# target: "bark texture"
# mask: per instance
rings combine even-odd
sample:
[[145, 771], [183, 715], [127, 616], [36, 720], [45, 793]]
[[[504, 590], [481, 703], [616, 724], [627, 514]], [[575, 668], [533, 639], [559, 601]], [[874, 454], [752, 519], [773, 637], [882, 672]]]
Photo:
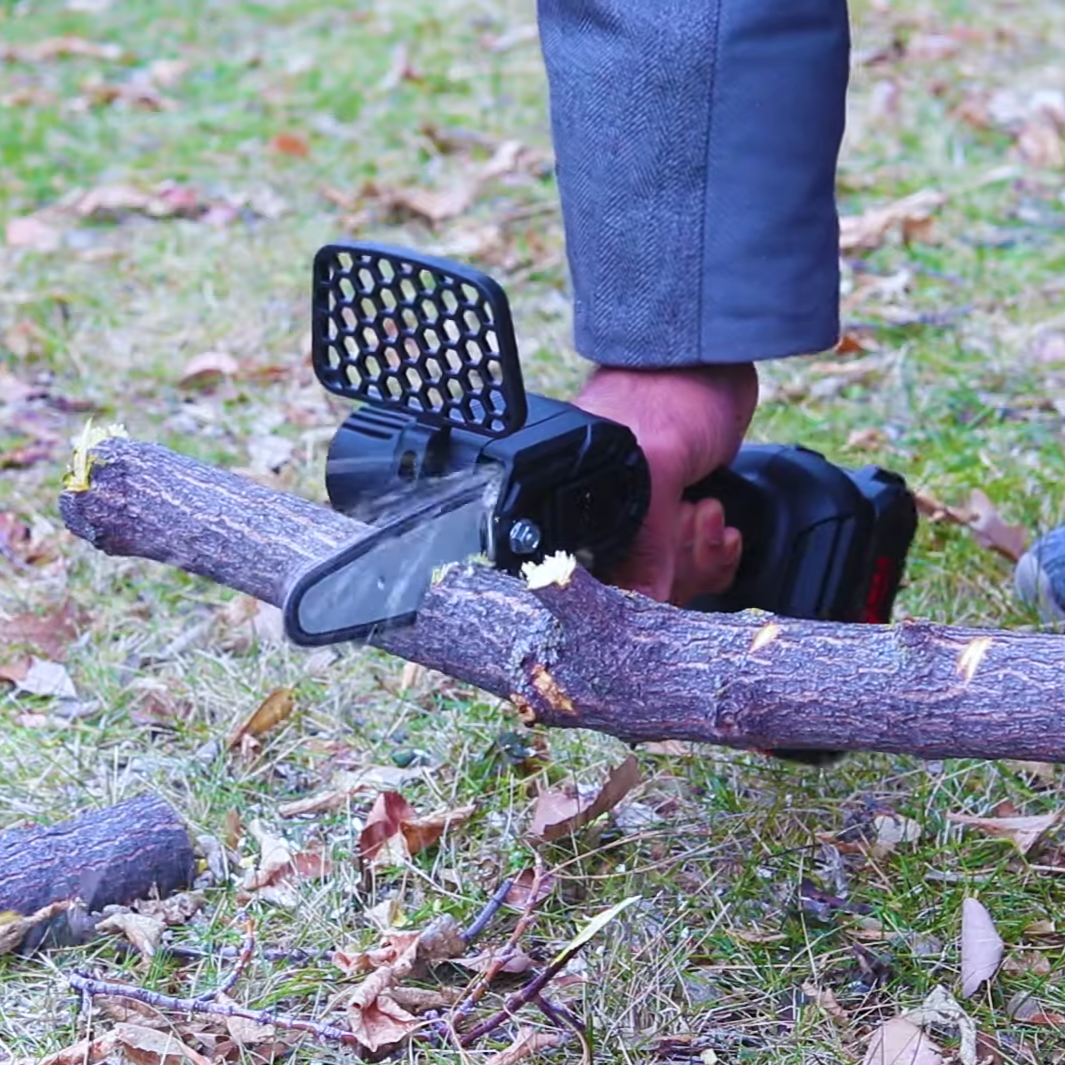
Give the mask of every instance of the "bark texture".
[[[13, 911], [27, 916], [53, 902], [79, 898], [90, 915], [112, 904], [122, 905], [154, 896], [163, 897], [191, 886], [196, 865], [189, 833], [174, 808], [156, 796], [144, 795], [49, 826], [8, 829], [0, 834], [0, 912]], [[63, 916], [32, 930], [22, 945], [23, 952], [46, 940], [59, 944], [76, 938]]]
[[[810, 622], [751, 612], [713, 615], [684, 611], [602, 585], [579, 569], [566, 585], [531, 591], [521, 582], [484, 566], [454, 566], [433, 589], [413, 625], [376, 636], [373, 644], [511, 700], [529, 722], [602, 731], [632, 743], [675, 738], [746, 748], [900, 752], [926, 757], [1018, 758], [1065, 762], [1065, 643], [1056, 635], [950, 627], [921, 622], [882, 626]], [[114, 439], [97, 446], [89, 491], [63, 494], [60, 507], [69, 529], [107, 553], [155, 559], [281, 605], [286, 587], [302, 567], [365, 533], [366, 527], [323, 507], [279, 493], [154, 445]]]

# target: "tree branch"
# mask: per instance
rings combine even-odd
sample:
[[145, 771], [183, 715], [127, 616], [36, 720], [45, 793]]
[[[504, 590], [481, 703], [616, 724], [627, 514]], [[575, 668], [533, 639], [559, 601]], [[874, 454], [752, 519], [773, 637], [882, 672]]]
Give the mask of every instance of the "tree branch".
[[[456, 566], [433, 588], [413, 626], [377, 635], [374, 645], [510, 699], [529, 723], [594, 729], [633, 742], [673, 738], [756, 749], [791, 748], [900, 752], [926, 757], [1018, 758], [1065, 762], [1065, 648], [1059, 636], [941, 626], [923, 622], [878, 626], [799, 621], [756, 612], [711, 615], [675, 609], [601, 584], [579, 569], [566, 586], [529, 591], [523, 582], [481, 565]], [[342, 515], [149, 444], [111, 438], [96, 447], [89, 490], [62, 494], [61, 511], [69, 529], [107, 553], [155, 559], [279, 605], [299, 569], [364, 534], [366, 527]]]

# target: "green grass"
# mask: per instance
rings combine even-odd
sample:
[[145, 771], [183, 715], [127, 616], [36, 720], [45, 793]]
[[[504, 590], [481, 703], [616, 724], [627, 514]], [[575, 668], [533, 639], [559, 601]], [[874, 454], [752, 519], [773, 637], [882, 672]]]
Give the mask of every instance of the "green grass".
[[[56, 502], [68, 446], [89, 412], [211, 463], [246, 468], [255, 436], [277, 434], [294, 446], [274, 485], [320, 499], [323, 452], [344, 411], [322, 393], [307, 366], [309, 262], [320, 243], [351, 231], [445, 254], [485, 245], [486, 226], [503, 225], [503, 247], [473, 255], [509, 287], [530, 387], [569, 396], [585, 370], [572, 352], [556, 190], [540, 170], [489, 183], [468, 212], [435, 228], [388, 213], [370, 187], [450, 187], [509, 137], [548, 153], [544, 73], [532, 39], [495, 52], [484, 43], [535, 21], [532, 2], [360, 3], [113, 3], [90, 14], [53, 1], [0, 6], [0, 42], [15, 49], [66, 33], [121, 46], [121, 57], [0, 61], [0, 223], [44, 211], [64, 234], [55, 252], [0, 246], [0, 367], [50, 397], [0, 407], [0, 454], [52, 435], [51, 455], [0, 473], [0, 514], [28, 524], [52, 556], [21, 570], [0, 555], [0, 616], [52, 612], [69, 596], [85, 618], [65, 661], [87, 712], [64, 721], [51, 702], [0, 686], [0, 826], [62, 817], [149, 789], [168, 797], [198, 834], [224, 837], [229, 816], [329, 850], [336, 868], [323, 882], [301, 882], [295, 911], [253, 902], [262, 945], [316, 949], [377, 943], [366, 910], [394, 898], [413, 928], [442, 911], [469, 922], [501, 879], [533, 860], [525, 830], [536, 783], [598, 782], [628, 751], [592, 733], [537, 733], [545, 757], [520, 771], [499, 751], [500, 734], [520, 727], [508, 706], [432, 676], [403, 691], [400, 663], [374, 652], [340, 652], [328, 663], [286, 645], [252, 640], [223, 614], [230, 592], [145, 562], [107, 558], [62, 532]], [[591, 915], [631, 894], [642, 899], [586, 947], [561, 998], [596, 1031], [596, 1061], [692, 1060], [710, 1047], [722, 1062], [860, 1062], [870, 1029], [942, 984], [957, 990], [961, 899], [975, 893], [989, 908], [1013, 958], [1039, 951], [1050, 971], [1017, 964], [966, 1006], [1009, 1063], [1058, 1061], [1065, 1034], [1011, 1020], [1006, 1006], [1019, 991], [1037, 992], [1046, 1010], [1065, 1012], [1065, 939], [1030, 933], [1034, 921], [1058, 920], [1065, 894], [1059, 833], [1029, 860], [948, 821], [947, 813], [989, 814], [1006, 802], [1027, 815], [1055, 811], [1064, 801], [1060, 774], [1039, 781], [1013, 765], [858, 756], [821, 775], [745, 754], [708, 749], [673, 757], [637, 752], [645, 780], [634, 796], [658, 817], [630, 836], [609, 820], [542, 851], [556, 883], [523, 947], [549, 959]], [[1000, 91], [1061, 87], [1065, 8], [993, 0], [856, 5], [855, 49], [884, 57], [855, 68], [840, 204], [850, 214], [930, 186], [946, 194], [931, 243], [890, 241], [846, 265], [847, 320], [870, 346], [858, 378], [834, 377], [821, 357], [766, 366], [753, 438], [814, 445], [841, 463], [881, 462], [946, 502], [963, 503], [975, 487], [1035, 534], [1065, 521], [1061, 397], [1065, 365], [1037, 358], [1039, 337], [1065, 329], [1065, 176], [1017, 158], [1009, 130], [973, 127], [958, 109]], [[0, 958], [0, 1059], [40, 1056], [75, 1041], [80, 1032], [64, 972], [87, 968], [177, 994], [211, 987], [220, 965], [124, 960], [107, 940], [30, 959]], [[362, 876], [353, 857], [369, 797], [330, 813], [282, 823], [278, 806], [326, 787], [337, 769], [407, 760], [415, 752], [431, 769], [402, 792], [419, 811], [476, 802], [477, 814], [404, 868]], [[1023, 628], [1037, 623], [1012, 597], [1009, 565], [954, 526], [924, 523], [912, 554], [899, 614], [957, 623]], [[224, 227], [183, 219], [78, 220], [55, 212], [78, 191], [121, 182], [150, 190], [165, 180], [193, 186], [205, 199], [253, 205]], [[320, 1016], [347, 983], [330, 964], [257, 961], [234, 994], [249, 1004]], [[295, 686], [298, 710], [249, 761], [219, 752], [218, 743], [271, 689]], [[164, 59], [186, 63], [157, 111], [87, 100], [92, 84], [130, 85]], [[189, 946], [234, 942], [235, 884], [208, 884], [205, 910], [174, 935]], [[889, 809], [922, 823], [922, 839], [881, 855], [844, 846], [869, 837], [874, 815]], [[239, 377], [202, 390], [181, 385], [184, 364], [203, 351], [228, 351], [243, 367]], [[942, 59], [899, 58], [885, 45], [963, 29], [960, 50]], [[810, 984], [833, 990], [847, 1018], [834, 1019], [800, 990]], [[854, 905], [851, 911], [804, 904], [803, 881]], [[351, 1060], [349, 1052], [304, 1043], [297, 1061]], [[439, 133], [475, 133], [483, 147], [439, 151]], [[424, 1062], [467, 1061], [454, 1049], [417, 1052]], [[302, 137], [306, 156], [277, 151], [278, 135]], [[881, 430], [873, 450], [851, 448], [852, 433]], [[485, 944], [504, 942], [513, 914], [491, 926]], [[151, 699], [168, 709], [152, 729], [142, 719]], [[576, 1061], [575, 1044], [541, 1055], [543, 1061]], [[245, 837], [237, 856], [254, 859], [256, 846]]]

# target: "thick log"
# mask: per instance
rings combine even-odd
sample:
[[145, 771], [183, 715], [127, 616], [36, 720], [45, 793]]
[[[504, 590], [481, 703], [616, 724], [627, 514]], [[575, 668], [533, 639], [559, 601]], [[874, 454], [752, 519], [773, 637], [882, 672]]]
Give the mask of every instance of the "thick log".
[[[27, 917], [53, 902], [80, 899], [87, 914], [97, 913], [110, 904], [125, 905], [139, 899], [165, 896], [192, 886], [196, 863], [188, 830], [171, 806], [156, 796], [144, 795], [52, 825], [9, 829], [0, 834], [0, 912], [12, 911]], [[62, 944], [80, 937], [63, 915], [32, 929], [21, 946], [24, 952], [45, 942]]]
[[[707, 615], [678, 609], [600, 584], [580, 569], [567, 584], [537, 590], [481, 564], [452, 567], [432, 590], [413, 626], [379, 634], [373, 644], [511, 700], [529, 723], [595, 729], [634, 743], [672, 738], [755, 749], [870, 750], [934, 757], [1018, 758], [1065, 762], [1065, 645], [1057, 635], [950, 627], [920, 621], [880, 626], [799, 621], [755, 612]], [[331, 511], [149, 444], [111, 438], [97, 447], [89, 491], [63, 493], [60, 507], [69, 529], [107, 553], [155, 559], [279, 605], [290, 582], [302, 567], [366, 532], [365, 527]]]

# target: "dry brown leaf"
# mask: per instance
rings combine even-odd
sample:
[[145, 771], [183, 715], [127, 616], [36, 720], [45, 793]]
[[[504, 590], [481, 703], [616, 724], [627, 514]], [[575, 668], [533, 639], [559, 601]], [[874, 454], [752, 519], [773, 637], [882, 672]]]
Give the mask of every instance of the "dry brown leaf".
[[113, 1054], [118, 1040], [114, 1031], [106, 1033], [95, 1039], [87, 1039], [35, 1060], [34, 1065], [94, 1065], [107, 1059]]
[[359, 854], [362, 859], [376, 866], [403, 864], [413, 855], [435, 844], [446, 829], [469, 818], [476, 808], [471, 805], [420, 816], [399, 793], [388, 791], [379, 794], [369, 814], [359, 838]]
[[1050, 960], [1045, 952], [1037, 950], [1016, 951], [1008, 955], [1003, 962], [1002, 971], [1011, 975], [1032, 975], [1042, 977], [1049, 976], [1053, 970]]
[[802, 990], [808, 999], [816, 1004], [835, 1020], [845, 1021], [849, 1020], [849, 1015], [839, 1003], [831, 989], [827, 988], [818, 988], [816, 984], [811, 981], [805, 981], [802, 986]]
[[31, 656], [28, 658], [0, 665], [0, 680], [7, 680], [15, 684], [16, 688], [29, 694], [68, 699], [77, 699], [77, 693], [69, 674], [61, 664]]
[[531, 970], [536, 964], [533, 958], [519, 948], [512, 951], [501, 966], [498, 962], [498, 952], [487, 950], [475, 955], [456, 957], [451, 959], [454, 964], [479, 973], [486, 973], [490, 971], [505, 972], [513, 974], [519, 974]]
[[54, 252], [62, 245], [62, 234], [60, 230], [38, 217], [31, 215], [11, 219], [6, 223], [5, 238], [8, 246], [16, 248], [24, 248], [44, 253]]
[[427, 772], [425, 767], [368, 766], [360, 770], [338, 772], [332, 779], [330, 789], [302, 799], [283, 804], [278, 809], [279, 816], [286, 819], [311, 813], [327, 812], [344, 807], [352, 797], [369, 790], [374, 792], [393, 791], [408, 781], [425, 777]]
[[29, 45], [17, 46], [0, 46], [0, 59], [10, 62], [35, 63], [43, 62], [58, 58], [75, 57], [114, 61], [121, 58], [124, 52], [120, 45], [108, 42], [95, 42], [76, 35], [64, 35], [44, 39]]
[[840, 222], [840, 249], [845, 253], [873, 250], [882, 245], [893, 232], [897, 232], [906, 240], [926, 240], [930, 235], [926, 227], [932, 216], [946, 201], [945, 195], [935, 190], [924, 189], [881, 207], [871, 208], [857, 216], [843, 217]]
[[550, 841], [573, 833], [613, 808], [641, 781], [636, 758], [631, 756], [610, 772], [605, 782], [592, 799], [584, 799], [578, 791], [570, 792], [547, 788], [537, 796], [529, 829], [530, 834], [543, 840]]
[[884, 851], [890, 851], [901, 843], [914, 843], [920, 839], [923, 829], [921, 823], [901, 815], [893, 814], [880, 814], [874, 817], [873, 822], [876, 834], [876, 844]]
[[240, 365], [232, 355], [223, 351], [207, 351], [192, 357], [185, 365], [179, 377], [179, 384], [187, 388], [201, 388], [205, 386], [217, 384], [223, 378], [236, 376], [240, 371]]
[[167, 923], [158, 917], [126, 911], [110, 914], [97, 923], [97, 930], [102, 933], [122, 935], [143, 957], [153, 957], [167, 927]]
[[555, 878], [551, 873], [543, 872], [538, 877], [537, 870], [527, 866], [512, 878], [512, 883], [504, 899], [505, 904], [520, 910], [530, 909], [546, 898], [555, 890]]
[[942, 1050], [915, 1024], [899, 1016], [887, 1021], [876, 1030], [871, 1038], [864, 1060], [864, 1065], [944, 1065]]
[[484, 1061], [483, 1065], [514, 1065], [539, 1052], [560, 1045], [564, 1036], [560, 1033], [543, 1032], [528, 1026], [522, 1026], [509, 1047], [494, 1054]]
[[309, 156], [310, 152], [309, 146], [305, 138], [294, 132], [283, 132], [277, 134], [270, 139], [269, 144], [270, 149], [280, 154], [293, 157], [303, 158]]
[[991, 836], [1010, 840], [1022, 855], [1026, 855], [1039, 841], [1044, 834], [1059, 823], [1065, 810], [1060, 810], [1046, 815], [998, 817], [979, 817], [953, 813], [947, 813], [948, 821], [974, 828]]
[[183, 1042], [170, 1030], [162, 1030], [141, 1025], [126, 1023], [120, 1023], [115, 1026], [115, 1037], [127, 1060], [135, 1065], [212, 1065], [211, 1060]]
[[888, 439], [886, 433], [881, 429], [873, 427], [853, 430], [849, 435], [845, 445], [848, 449], [860, 451], [874, 451], [883, 449], [888, 445]]
[[356, 989], [349, 1000], [348, 1011], [349, 1026], [356, 1039], [364, 1046], [371, 1051], [399, 1043], [420, 1025], [419, 1020], [400, 1006], [389, 993], [395, 977], [391, 967], [382, 967], [369, 975]]
[[667, 740], [663, 741], [651, 741], [642, 745], [641, 749], [646, 753], [662, 756], [677, 757], [684, 757], [694, 753], [694, 749], [692, 744], [676, 740]]
[[[268, 1023], [259, 1022], [246, 1017], [234, 1016], [227, 1016], [225, 1020], [225, 1024], [231, 1038], [241, 1047], [247, 1047], [266, 1042], [276, 1037], [276, 1026]], [[215, 996], [215, 1000], [222, 1005], [237, 1004], [228, 996], [221, 992]], [[221, 1060], [216, 1056], [215, 1061]]]
[[966, 898], [963, 902], [961, 940], [961, 963], [962, 997], [968, 998], [975, 994], [981, 985], [993, 977], [1002, 959], [1004, 945], [986, 908], [975, 898]]
[[232, 729], [226, 741], [226, 747], [230, 750], [240, 745], [245, 736], [257, 737], [265, 734], [284, 722], [290, 717], [295, 707], [295, 691], [291, 688], [280, 688], [271, 692], [250, 715]]
[[0, 619], [0, 643], [8, 648], [17, 647], [38, 652], [50, 660], [59, 661], [65, 658], [69, 645], [77, 637], [79, 625], [85, 621], [71, 600], [66, 600], [59, 609], [50, 614], [41, 615], [29, 613], [17, 615], [6, 620]]
[[969, 509], [973, 516], [971, 524], [976, 541], [980, 546], [994, 550], [1013, 562], [1017, 562], [1024, 553], [1028, 538], [1026, 530], [1022, 526], [1007, 524], [983, 491], [975, 488], [970, 494]]
[[392, 211], [405, 211], [436, 224], [463, 214], [473, 203], [480, 185], [475, 179], [448, 189], [434, 190], [403, 186], [379, 190], [377, 196]]
[[72, 903], [66, 899], [43, 907], [29, 915], [22, 915], [13, 911], [0, 911], [0, 955], [8, 954], [17, 949], [28, 932], [38, 925], [71, 908]]
[[1059, 170], [1065, 165], [1065, 141], [1057, 125], [1041, 115], [1037, 115], [1025, 122], [1017, 137], [1017, 150], [1023, 160], [1031, 166], [1042, 169]]

